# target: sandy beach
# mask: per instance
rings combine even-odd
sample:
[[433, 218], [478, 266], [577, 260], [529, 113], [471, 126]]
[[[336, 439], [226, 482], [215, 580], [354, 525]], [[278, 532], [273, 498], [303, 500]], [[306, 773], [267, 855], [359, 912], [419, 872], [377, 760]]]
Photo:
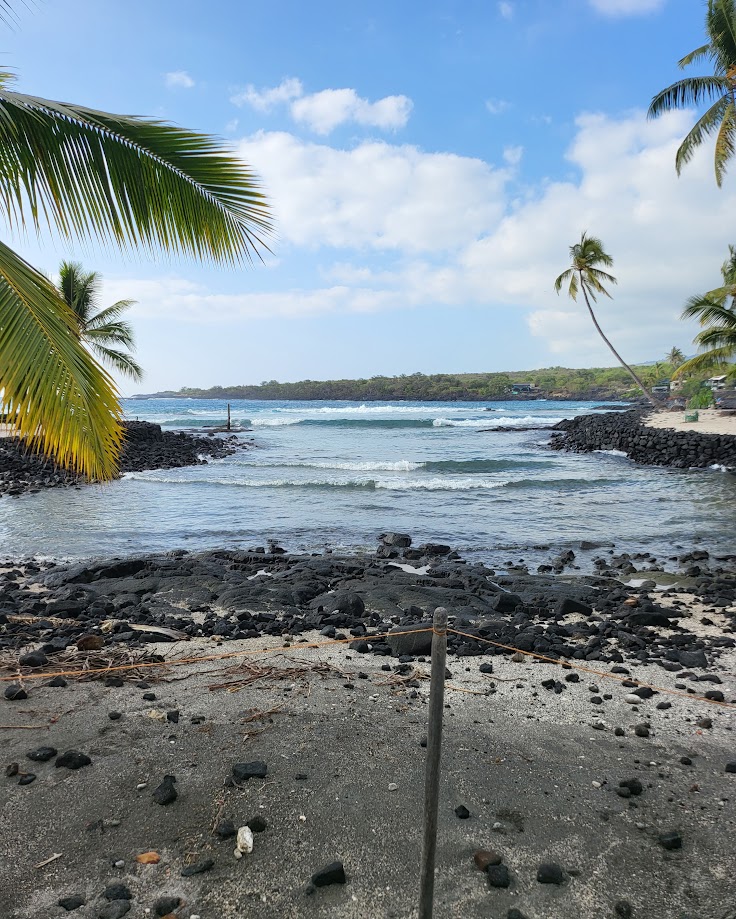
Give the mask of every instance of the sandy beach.
[[736, 435], [736, 415], [727, 415], [716, 409], [700, 409], [698, 413], [698, 422], [685, 422], [685, 412], [658, 411], [650, 415], [645, 419], [644, 424], [649, 427], [661, 429], [670, 429], [678, 431], [690, 431], [705, 434]]
[[[493, 647], [454, 643], [447, 665], [435, 915], [449, 919], [641, 917], [669, 919], [686, 903], [688, 915], [721, 918], [732, 904], [736, 677], [733, 576], [722, 572], [725, 559], [711, 558], [715, 573], [703, 579], [708, 553], [682, 558], [678, 575], [647, 567], [625, 578], [500, 578], [524, 595], [496, 592], [493, 611], [462, 583], [463, 564], [431, 583], [430, 569], [397, 564], [378, 569], [372, 559], [286, 558], [217, 552], [197, 558], [167, 556], [145, 561], [2, 572], [6, 581], [15, 581], [18, 613], [8, 617], [3, 672], [0, 731], [6, 775], [0, 783], [0, 915], [5, 919], [114, 919], [152, 915], [172, 919], [301, 919], [416, 919], [430, 664], [425, 653], [390, 655], [378, 652], [391, 603], [441, 599], [455, 612], [450, 625], [467, 632], [480, 614], [488, 626], [476, 634], [505, 634], [523, 619], [516, 646], [532, 635], [555, 656], [568, 649], [563, 665]], [[343, 609], [356, 593], [326, 593], [310, 606], [317, 627], [297, 631], [296, 612], [283, 606], [283, 588], [327, 567], [350, 575], [342, 587], [366, 597], [354, 616], [320, 611], [331, 597]], [[160, 655], [165, 665], [52, 683], [53, 672]], [[229, 564], [230, 587], [208, 611], [202, 606], [218, 562]], [[255, 826], [253, 852], [236, 860], [233, 830]], [[338, 860], [346, 882], [316, 887], [310, 879]], [[226, 638], [234, 607], [254, 638]], [[189, 621], [190, 639], [157, 642], [155, 628], [173, 627], [178, 636]], [[18, 656], [40, 645], [50, 654], [46, 663], [19, 663]], [[479, 871], [473, 857], [481, 849], [501, 864], [496, 872]], [[146, 643], [125, 640], [130, 622], [145, 620]], [[176, 792], [165, 804], [155, 798], [168, 777]], [[551, 864], [558, 882], [541, 884], [537, 874]], [[9, 679], [23, 684], [26, 697], [9, 698]], [[76, 751], [81, 768], [62, 767], [65, 752]], [[596, 595], [595, 612], [572, 598]], [[192, 585], [179, 574], [192, 566]]]

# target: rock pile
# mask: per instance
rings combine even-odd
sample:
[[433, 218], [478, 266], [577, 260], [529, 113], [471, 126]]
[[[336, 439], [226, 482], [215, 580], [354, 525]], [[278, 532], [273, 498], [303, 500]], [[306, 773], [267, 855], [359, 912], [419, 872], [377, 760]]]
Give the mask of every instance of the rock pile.
[[715, 465], [736, 468], [736, 436], [651, 428], [642, 423], [642, 412], [637, 409], [621, 413], [614, 412], [597, 415], [583, 415], [560, 422], [553, 428], [553, 435], [550, 445], [552, 449], [583, 453], [599, 450], [616, 450], [626, 453], [630, 459], [642, 464], [668, 466], [679, 468], [705, 468]]
[[[235, 437], [196, 436], [188, 433], [163, 431], [159, 425], [143, 422], [124, 422], [125, 440], [120, 463], [121, 473], [151, 469], [175, 468], [200, 464], [208, 457], [216, 458], [231, 454], [242, 442]], [[85, 478], [61, 468], [51, 460], [29, 451], [16, 438], [0, 438], [0, 494], [14, 496], [53, 487], [78, 487], [88, 482]]]

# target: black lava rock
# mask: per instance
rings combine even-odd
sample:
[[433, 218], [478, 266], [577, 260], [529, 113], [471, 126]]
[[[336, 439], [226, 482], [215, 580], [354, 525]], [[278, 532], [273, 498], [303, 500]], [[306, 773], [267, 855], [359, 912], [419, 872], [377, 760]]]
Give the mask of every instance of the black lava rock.
[[537, 880], [539, 883], [561, 885], [564, 880], [564, 874], [562, 868], [558, 865], [554, 863], [544, 863], [539, 866], [537, 873]]
[[28, 698], [27, 693], [20, 684], [13, 683], [6, 687], [4, 694], [5, 698], [10, 701], [20, 701]]
[[154, 801], [158, 804], [164, 806], [171, 804], [177, 799], [178, 794], [174, 786], [176, 779], [173, 775], [165, 775], [162, 781], [152, 794]]
[[731, 761], [726, 764], [725, 769], [725, 773], [736, 774], [736, 761]]
[[470, 818], [470, 813], [468, 809], [463, 805], [458, 805], [455, 809], [455, 815], [460, 819], [464, 820]]
[[91, 764], [92, 760], [87, 755], [77, 751], [69, 750], [56, 759], [55, 766], [76, 770]]
[[32, 751], [26, 753], [27, 758], [35, 762], [46, 762], [56, 756], [58, 752], [56, 748], [43, 746]]
[[222, 839], [228, 839], [237, 835], [237, 829], [233, 821], [229, 819], [220, 819], [215, 827], [214, 832], [215, 835]]
[[60, 676], [55, 677], [47, 683], [45, 685], [49, 687], [60, 688], [66, 687], [68, 684], [66, 680]]
[[638, 796], [642, 794], [643, 790], [643, 786], [640, 780], [636, 778], [628, 779], [619, 782], [619, 787], [628, 789], [631, 795]]
[[662, 847], [669, 851], [678, 850], [682, 848], [682, 838], [680, 833], [676, 831], [670, 831], [659, 835], [658, 840]]
[[111, 885], [110, 885], [104, 890], [103, 895], [106, 899], [111, 901], [118, 900], [132, 900], [132, 894], [128, 887], [121, 883], [116, 883]]
[[507, 888], [510, 884], [510, 875], [507, 866], [500, 864], [498, 865], [489, 865], [486, 870], [489, 886], [496, 888]]
[[194, 863], [182, 869], [180, 873], [182, 877], [188, 877], [207, 872], [213, 868], [215, 863], [213, 859], [209, 858]]
[[86, 901], [84, 896], [78, 894], [60, 898], [58, 901], [58, 905], [67, 911], [73, 911], [84, 905]]
[[343, 863], [339, 861], [335, 861], [323, 867], [313, 874], [311, 878], [312, 884], [316, 887], [322, 887], [337, 884], [346, 884], [346, 878]]
[[166, 897], [162, 897], [156, 900], [153, 906], [153, 909], [156, 916], [163, 917], [173, 913], [181, 904], [181, 898], [177, 896], [168, 896]]
[[633, 910], [631, 904], [625, 900], [618, 900], [614, 906], [614, 913], [621, 919], [630, 919], [633, 915]]
[[33, 668], [37, 668], [45, 666], [48, 662], [47, 656], [42, 651], [33, 651], [21, 656], [19, 659], [19, 664]]
[[238, 783], [254, 778], [266, 778], [268, 768], [266, 763], [261, 761], [253, 761], [253, 762], [233, 764], [232, 771], [233, 780]]
[[247, 821], [246, 826], [254, 833], [264, 832], [267, 828], [268, 824], [264, 817], [257, 815]]

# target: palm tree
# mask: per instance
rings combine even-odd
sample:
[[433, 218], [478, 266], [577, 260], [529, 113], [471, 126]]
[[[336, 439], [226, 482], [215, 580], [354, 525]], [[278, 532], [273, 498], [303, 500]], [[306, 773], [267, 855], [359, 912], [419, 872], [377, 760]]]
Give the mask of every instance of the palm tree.
[[[156, 249], [228, 264], [250, 262], [264, 250], [271, 227], [269, 207], [251, 170], [213, 138], [155, 120], [100, 112], [78, 105], [53, 101], [11, 91], [12, 74], [0, 71], [0, 207], [11, 228], [40, 230], [48, 224], [63, 238], [93, 238], [128, 249]], [[0, 402], [14, 433], [62, 464], [100, 480], [114, 477], [122, 438], [121, 411], [113, 381], [81, 343], [77, 321], [53, 283], [0, 241]], [[10, 0], [0, 0], [0, 18], [11, 6]]]
[[696, 335], [694, 341], [703, 351], [684, 363], [677, 369], [675, 376], [718, 368], [727, 368], [736, 355], [736, 248], [730, 244], [728, 257], [721, 267], [723, 282], [722, 286], [704, 294], [691, 297], [687, 302], [682, 314], [683, 319], [696, 318], [703, 330]]
[[98, 272], [85, 272], [80, 263], [63, 261], [60, 266], [58, 288], [63, 298], [76, 317], [81, 338], [101, 361], [120, 373], [140, 383], [143, 377], [142, 369], [130, 354], [110, 346], [119, 346], [130, 351], [136, 350], [132, 325], [119, 317], [137, 301], [128, 299], [119, 301], [101, 310], [97, 308], [99, 289], [101, 278]]
[[613, 267], [613, 259], [604, 251], [602, 241], [583, 232], [580, 242], [570, 247], [572, 265], [556, 279], [554, 287], [558, 295], [564, 283], [569, 283], [568, 293], [572, 300], [576, 301], [578, 292], [582, 290], [586, 305], [596, 329], [605, 343], [619, 362], [626, 370], [650, 402], [660, 409], [661, 403], [653, 397], [637, 374], [623, 359], [603, 332], [592, 309], [590, 301], [596, 302], [598, 293], [611, 298], [603, 283], [616, 284], [617, 279], [597, 266]]
[[684, 363], [685, 359], [684, 353], [678, 347], [674, 346], [665, 357], [665, 361], [674, 369], [676, 369]]
[[705, 29], [709, 41], [680, 60], [679, 67], [683, 69], [696, 62], [709, 60], [713, 69], [712, 74], [681, 79], [652, 98], [647, 117], [654, 118], [665, 112], [700, 104], [707, 100], [712, 104], [699, 119], [682, 142], [676, 154], [676, 169], [679, 176], [683, 166], [690, 161], [698, 147], [712, 134], [716, 134], [714, 161], [717, 185], [721, 186], [728, 160], [733, 156], [736, 139], [736, 0], [708, 0], [705, 22]]

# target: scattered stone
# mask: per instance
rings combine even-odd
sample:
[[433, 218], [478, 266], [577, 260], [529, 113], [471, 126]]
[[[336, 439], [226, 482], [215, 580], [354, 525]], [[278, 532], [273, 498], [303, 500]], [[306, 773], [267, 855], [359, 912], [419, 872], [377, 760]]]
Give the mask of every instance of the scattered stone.
[[486, 850], [480, 849], [475, 852], [473, 857], [476, 866], [479, 870], [484, 871], [490, 866], [500, 865], [502, 861], [502, 856], [493, 850]]
[[507, 866], [501, 864], [496, 865], [489, 865], [486, 870], [489, 886], [502, 889], [510, 887], [510, 875]]
[[104, 645], [104, 639], [102, 636], [93, 634], [86, 634], [77, 639], [76, 646], [79, 651], [89, 651], [100, 650]]
[[680, 763], [688, 766], [692, 765], [692, 760], [690, 757], [686, 756], [682, 756], [680, 759]]
[[682, 838], [680, 833], [676, 831], [670, 831], [659, 835], [658, 839], [663, 848], [669, 851], [678, 850], [682, 848]]
[[27, 693], [20, 684], [13, 683], [6, 687], [4, 694], [5, 698], [10, 701], [21, 701], [27, 699], [28, 697]]
[[58, 905], [67, 911], [72, 911], [77, 909], [86, 904], [86, 901], [84, 896], [78, 894], [60, 898], [58, 901]]
[[237, 830], [236, 847], [234, 851], [234, 855], [236, 859], [241, 859], [243, 855], [251, 853], [254, 847], [254, 841], [253, 834], [250, 828], [246, 825]]
[[455, 809], [455, 814], [458, 819], [464, 820], [470, 818], [470, 813], [468, 809], [463, 805], [458, 805]]
[[9, 778], [16, 776], [19, 772], [19, 765], [16, 761], [7, 765], [5, 769], [5, 776]]
[[113, 721], [120, 720], [122, 717], [122, 713], [117, 711], [112, 711], [108, 713], [108, 718]]
[[49, 687], [60, 688], [66, 687], [68, 684], [66, 680], [60, 676], [55, 677], [47, 683], [45, 685]]
[[544, 863], [539, 866], [537, 873], [537, 880], [539, 883], [561, 885], [564, 880], [564, 874], [562, 868], [555, 863]]
[[56, 756], [58, 752], [57, 749], [49, 746], [43, 746], [26, 753], [27, 758], [35, 762], [46, 762]]
[[725, 772], [731, 774], [736, 774], [736, 761], [731, 761], [725, 764]]
[[700, 717], [696, 723], [699, 728], [708, 729], [712, 728], [712, 719], [708, 717]]
[[128, 887], [121, 883], [116, 883], [111, 885], [110, 885], [104, 890], [103, 895], [106, 899], [111, 901], [118, 900], [132, 900], [132, 894]]
[[188, 877], [204, 873], [210, 870], [214, 867], [214, 859], [208, 858], [196, 862], [182, 869], [180, 873], [182, 877]]
[[266, 830], [268, 826], [266, 819], [260, 815], [256, 815], [246, 822], [246, 826], [254, 833], [260, 833]]
[[644, 738], [648, 738], [650, 735], [650, 729], [648, 725], [641, 723], [643, 724], [637, 724], [634, 728], [634, 732], [636, 736]]
[[176, 896], [166, 896], [158, 899], [154, 902], [153, 909], [156, 916], [161, 917], [165, 917], [173, 913], [181, 905], [182, 901], [180, 897]]
[[179, 710], [171, 710], [166, 713], [166, 718], [169, 723], [178, 723], [180, 714]]
[[32, 783], [36, 780], [37, 776], [33, 773], [25, 773], [20, 776], [19, 780], [18, 785], [23, 786], [28, 785]]
[[633, 911], [631, 904], [625, 900], [618, 900], [614, 906], [614, 913], [621, 919], [632, 919]]
[[632, 796], [638, 796], [642, 794], [643, 790], [643, 786], [640, 780], [635, 778], [619, 781], [619, 787], [627, 789]]
[[339, 861], [335, 861], [323, 867], [313, 874], [311, 878], [312, 883], [316, 888], [337, 884], [346, 884], [346, 878], [343, 863]]
[[214, 835], [215, 835], [222, 839], [228, 839], [233, 837], [237, 834], [237, 829], [233, 821], [229, 819], [220, 819], [214, 829]]
[[165, 775], [162, 781], [152, 794], [154, 801], [158, 804], [164, 806], [171, 804], [177, 799], [178, 793], [174, 787], [176, 779], [173, 775]]
[[238, 763], [233, 765], [232, 770], [232, 778], [237, 784], [248, 780], [252, 778], [265, 778], [267, 774], [268, 768], [266, 763], [261, 761], [254, 761], [246, 763]]
[[21, 656], [19, 659], [19, 664], [33, 668], [39, 668], [48, 664], [48, 658], [42, 651], [33, 651]]
[[88, 755], [74, 750], [69, 750], [56, 759], [55, 766], [76, 770], [89, 765], [93, 762]]
[[142, 697], [143, 701], [155, 701], [156, 697], [155, 693], [151, 692], [145, 692]]

